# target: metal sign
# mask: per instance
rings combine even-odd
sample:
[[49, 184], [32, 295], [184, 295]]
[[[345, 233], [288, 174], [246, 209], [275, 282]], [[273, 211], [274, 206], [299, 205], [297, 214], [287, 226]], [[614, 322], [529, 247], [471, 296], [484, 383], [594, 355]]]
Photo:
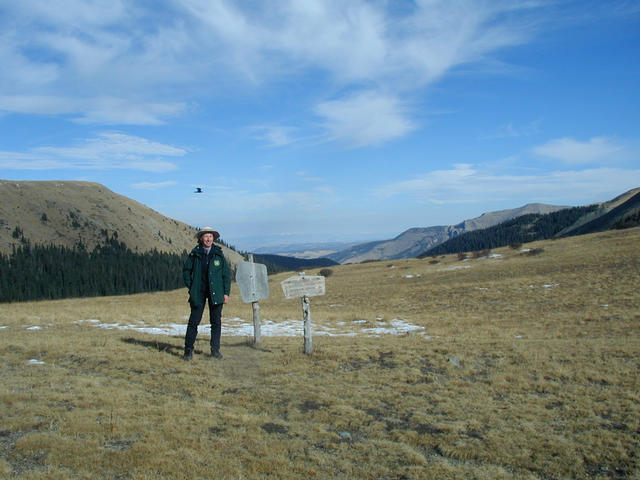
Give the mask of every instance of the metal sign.
[[248, 303], [256, 302], [260, 300], [268, 298], [269, 292], [267, 273], [267, 269], [265, 265], [246, 261], [238, 264], [236, 275], [236, 281], [238, 285], [243, 302]]
[[281, 285], [286, 299], [308, 296], [317, 296], [325, 294], [325, 277], [320, 275], [300, 275], [296, 276], [292, 276], [281, 282]]

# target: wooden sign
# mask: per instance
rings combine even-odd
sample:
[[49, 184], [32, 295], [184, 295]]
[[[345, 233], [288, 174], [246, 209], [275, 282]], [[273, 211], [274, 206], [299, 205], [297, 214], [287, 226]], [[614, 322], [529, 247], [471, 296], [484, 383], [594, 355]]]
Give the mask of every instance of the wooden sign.
[[259, 346], [261, 342], [260, 313], [259, 300], [268, 298], [269, 292], [267, 273], [267, 267], [263, 264], [257, 264], [253, 262], [253, 254], [249, 254], [249, 261], [240, 263], [237, 268], [236, 273], [236, 281], [244, 303], [251, 303], [253, 312], [254, 336], [254, 345]]
[[325, 277], [320, 275], [300, 275], [296, 276], [292, 276], [281, 282], [281, 285], [286, 299], [308, 296], [317, 296], [325, 294]]
[[303, 322], [304, 344], [304, 351], [307, 355], [311, 354], [312, 348], [312, 331], [311, 316], [309, 298], [311, 296], [325, 295], [325, 277], [317, 275], [308, 276], [302, 273], [297, 276], [290, 277], [281, 282], [281, 285], [286, 298], [289, 299], [298, 297], [302, 297]]
[[250, 262], [239, 262], [236, 273], [236, 280], [242, 299], [244, 303], [251, 303], [268, 298], [269, 292], [267, 270], [266, 265]]

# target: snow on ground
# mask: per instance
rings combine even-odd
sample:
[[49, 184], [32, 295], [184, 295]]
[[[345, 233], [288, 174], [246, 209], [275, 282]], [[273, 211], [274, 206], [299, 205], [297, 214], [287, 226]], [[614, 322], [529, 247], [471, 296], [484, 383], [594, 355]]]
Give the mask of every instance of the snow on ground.
[[[424, 335], [424, 328], [401, 319], [393, 319], [387, 322], [379, 318], [372, 322], [363, 319], [347, 322], [337, 322], [336, 327], [316, 324], [312, 324], [313, 335], [338, 336], [350, 336], [363, 335], [367, 336], [394, 335], [400, 335], [412, 332]], [[159, 335], [184, 336], [186, 329], [186, 323], [176, 323], [153, 326], [147, 325], [142, 322], [135, 324], [103, 323], [99, 320], [93, 319], [87, 319], [76, 323], [86, 323], [96, 327], [108, 329], [128, 330]], [[260, 332], [262, 336], [272, 337], [279, 336], [303, 336], [303, 320], [287, 320], [280, 322], [262, 319]], [[253, 336], [254, 332], [253, 323], [241, 318], [223, 318], [222, 325], [222, 336]], [[210, 335], [210, 327], [208, 319], [204, 318], [199, 327], [199, 334]]]
[[469, 265], [465, 265], [463, 266], [452, 266], [438, 269], [437, 271], [453, 271], [461, 269], [467, 269], [472, 267]]

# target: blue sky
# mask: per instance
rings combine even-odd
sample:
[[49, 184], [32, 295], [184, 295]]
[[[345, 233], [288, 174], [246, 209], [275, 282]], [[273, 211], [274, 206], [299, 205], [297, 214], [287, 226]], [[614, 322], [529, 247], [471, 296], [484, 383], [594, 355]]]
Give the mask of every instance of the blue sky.
[[163, 214], [196, 226], [214, 226], [226, 241], [244, 250], [275, 243], [311, 241], [355, 241], [392, 238], [408, 228], [453, 224], [486, 212], [537, 202], [561, 205], [580, 205], [607, 200], [640, 184], [640, 3], [636, 1], [455, 0], [393, 1], [329, 0], [235, 1], [213, 0], [19, 0], [0, 0], [0, 178], [14, 180], [82, 180], [98, 182]]

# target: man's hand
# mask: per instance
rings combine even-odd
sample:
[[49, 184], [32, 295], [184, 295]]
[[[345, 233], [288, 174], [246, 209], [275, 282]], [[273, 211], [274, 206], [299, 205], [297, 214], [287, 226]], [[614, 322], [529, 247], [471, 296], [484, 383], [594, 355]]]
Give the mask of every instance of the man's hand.
[[229, 303], [229, 297], [228, 295], [224, 295], [224, 302], [222, 303], [226, 304]]

